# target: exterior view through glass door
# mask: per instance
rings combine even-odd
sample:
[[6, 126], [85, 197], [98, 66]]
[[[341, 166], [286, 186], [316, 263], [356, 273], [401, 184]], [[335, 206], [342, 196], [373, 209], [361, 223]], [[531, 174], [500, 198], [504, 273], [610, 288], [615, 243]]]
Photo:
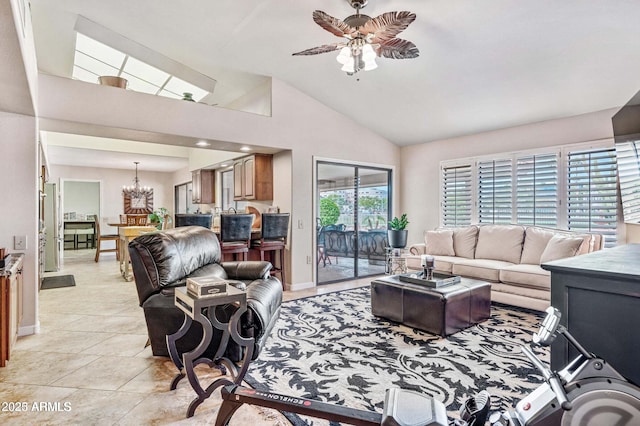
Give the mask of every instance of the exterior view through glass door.
[[390, 214], [389, 203], [391, 188], [391, 170], [385, 169], [326, 162], [317, 162], [316, 236], [317, 246], [316, 255], [318, 284], [347, 280], [366, 276], [383, 274], [385, 270], [385, 248], [387, 244], [387, 222]]

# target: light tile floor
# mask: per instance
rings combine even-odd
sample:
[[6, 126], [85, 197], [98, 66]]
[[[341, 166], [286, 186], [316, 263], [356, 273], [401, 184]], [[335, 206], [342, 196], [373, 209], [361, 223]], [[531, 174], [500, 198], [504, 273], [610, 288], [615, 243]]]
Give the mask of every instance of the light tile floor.
[[[134, 283], [122, 280], [114, 254], [103, 254], [97, 264], [93, 259], [95, 250], [66, 251], [61, 271], [45, 275], [74, 274], [76, 287], [41, 290], [39, 296], [40, 334], [19, 338], [7, 366], [0, 369], [0, 425], [48, 424], [53, 425], [160, 425], [171, 424], [198, 425], [213, 424], [221, 399], [217, 391], [197, 409], [194, 417], [187, 419], [185, 415], [189, 403], [196, 395], [185, 378], [174, 392], [169, 390], [169, 384], [177, 370], [168, 358], [154, 357], [145, 343], [147, 339], [143, 312], [139, 305]], [[277, 411], [244, 405], [232, 418], [231, 425], [288, 425], [288, 421]], [[285, 292], [285, 301], [313, 295], [369, 285], [371, 278], [367, 278], [295, 292]], [[214, 380], [218, 373], [200, 365], [196, 370], [204, 387]]]

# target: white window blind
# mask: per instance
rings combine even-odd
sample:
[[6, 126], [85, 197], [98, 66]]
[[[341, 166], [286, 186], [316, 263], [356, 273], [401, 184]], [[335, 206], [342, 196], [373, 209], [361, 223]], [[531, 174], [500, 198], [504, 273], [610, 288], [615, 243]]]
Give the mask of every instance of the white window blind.
[[478, 222], [483, 223], [508, 224], [512, 222], [512, 159], [482, 161], [477, 163], [478, 183]]
[[632, 141], [628, 142], [616, 143], [616, 151], [621, 198], [624, 221], [634, 223], [640, 223], [640, 141]]
[[462, 166], [442, 168], [442, 224], [446, 227], [454, 227], [467, 225], [471, 224], [472, 198], [472, 183], [471, 164]]
[[523, 156], [517, 159], [516, 170], [516, 220], [518, 224], [556, 227], [558, 220], [558, 157], [556, 153]]
[[616, 242], [617, 213], [616, 170], [616, 154], [614, 148], [583, 152], [570, 152], [568, 156], [568, 187], [567, 191], [568, 207], [568, 230], [600, 233], [605, 235], [605, 242], [608, 247], [614, 246]]

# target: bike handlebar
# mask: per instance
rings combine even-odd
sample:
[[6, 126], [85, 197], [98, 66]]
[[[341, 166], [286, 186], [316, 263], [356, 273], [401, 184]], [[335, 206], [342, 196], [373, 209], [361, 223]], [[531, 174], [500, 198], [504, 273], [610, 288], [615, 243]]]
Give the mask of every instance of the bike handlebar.
[[542, 374], [554, 393], [558, 402], [563, 410], [568, 411], [572, 409], [572, 404], [569, 400], [559, 377], [543, 364], [531, 350], [528, 346], [524, 345], [521, 348], [524, 353], [534, 365]]

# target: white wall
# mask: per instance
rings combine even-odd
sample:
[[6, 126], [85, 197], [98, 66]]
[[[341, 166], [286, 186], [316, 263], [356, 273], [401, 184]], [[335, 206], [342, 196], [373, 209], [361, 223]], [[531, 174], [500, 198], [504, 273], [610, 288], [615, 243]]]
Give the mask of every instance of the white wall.
[[410, 222], [408, 240], [409, 244], [423, 241], [423, 231], [439, 227], [439, 193], [440, 161], [543, 147], [591, 141], [613, 137], [611, 119], [617, 108], [578, 116], [536, 123], [483, 133], [405, 147], [401, 151], [402, 170], [399, 187], [402, 204], [401, 211], [407, 212]]
[[[98, 213], [101, 219], [101, 233], [116, 233], [118, 229], [107, 226], [107, 222], [118, 222], [120, 214], [124, 213], [124, 206], [122, 192], [123, 185], [131, 185], [136, 172], [120, 169], [94, 168], [54, 165], [50, 166], [50, 182], [60, 184], [62, 180], [99, 181], [101, 185], [101, 211]], [[173, 215], [173, 207], [174, 173], [169, 173], [138, 171], [138, 176], [142, 185], [151, 187], [154, 191], [154, 210], [164, 206]]]
[[38, 252], [39, 208], [39, 186], [37, 170], [38, 153], [36, 140], [36, 121], [34, 117], [0, 112], [0, 174], [2, 205], [2, 213], [0, 213], [0, 247], [7, 248], [9, 253], [18, 253], [14, 248], [14, 236], [27, 236], [27, 249], [22, 251], [25, 255], [23, 270], [24, 288], [23, 298], [31, 302], [24, 304], [23, 318], [20, 334], [31, 334], [37, 330], [37, 305], [36, 298], [39, 287], [37, 258]]

